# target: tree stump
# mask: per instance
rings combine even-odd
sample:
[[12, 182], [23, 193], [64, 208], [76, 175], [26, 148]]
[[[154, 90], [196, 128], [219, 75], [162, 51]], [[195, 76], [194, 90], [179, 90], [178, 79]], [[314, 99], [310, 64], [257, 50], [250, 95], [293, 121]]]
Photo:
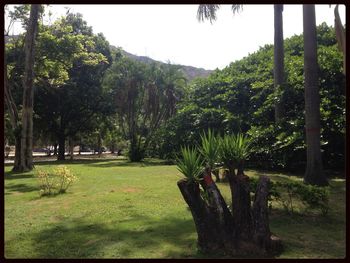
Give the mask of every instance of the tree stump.
[[[251, 207], [249, 178], [242, 173], [235, 175], [231, 172], [227, 173], [232, 193], [232, 213], [228, 208], [226, 203], [214, 181], [211, 178], [210, 171], [206, 170], [200, 184], [195, 181], [184, 178], [177, 183], [184, 199], [188, 205], [192, 214], [195, 224], [198, 237], [198, 248], [205, 253], [221, 253], [232, 256], [271, 256], [282, 251], [282, 241], [277, 237], [271, 234], [269, 227], [268, 208], [268, 196], [269, 178], [264, 176], [260, 177], [257, 189], [254, 198], [253, 206]], [[204, 191], [205, 195], [201, 197], [201, 192], [200, 185], [201, 185]]]

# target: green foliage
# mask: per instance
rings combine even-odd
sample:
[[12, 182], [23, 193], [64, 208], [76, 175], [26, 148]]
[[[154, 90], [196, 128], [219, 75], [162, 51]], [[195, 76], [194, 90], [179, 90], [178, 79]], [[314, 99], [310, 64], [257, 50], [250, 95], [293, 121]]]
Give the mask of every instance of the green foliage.
[[[320, 211], [323, 216], [327, 215], [330, 208], [329, 203], [330, 192], [329, 187], [321, 187], [310, 185], [306, 185], [302, 183], [290, 181], [284, 182], [278, 182], [270, 182], [268, 199], [270, 203], [274, 200], [282, 204], [283, 208], [290, 214], [293, 214], [295, 211], [295, 203], [300, 202], [304, 205], [305, 211], [316, 210]], [[258, 183], [258, 178], [250, 177], [251, 192], [255, 193]]]
[[207, 133], [201, 135], [201, 144], [199, 150], [202, 155], [204, 158], [207, 165], [212, 169], [215, 167], [215, 163], [218, 161], [219, 157], [219, 141], [217, 137], [215, 135], [212, 130], [208, 130]]
[[235, 165], [242, 162], [249, 156], [250, 152], [250, 147], [251, 141], [248, 137], [239, 133], [235, 135], [229, 135], [225, 134], [224, 137], [220, 138], [220, 158], [223, 162], [227, 169], [228, 168], [232, 168], [234, 164]]
[[192, 149], [186, 146], [181, 148], [181, 152], [182, 156], [177, 158], [177, 167], [180, 172], [191, 181], [196, 181], [200, 180], [200, 174], [202, 173], [203, 169], [203, 161], [198, 153], [196, 149]]
[[[286, 84], [275, 90], [273, 84], [273, 45], [266, 45], [257, 51], [238, 61], [233, 62], [227, 67], [222, 70], [215, 70], [208, 78], [195, 80], [190, 84], [186, 98], [181, 102], [176, 115], [168, 121], [158, 132], [160, 157], [172, 158], [181, 145], [192, 143], [200, 143], [200, 132], [210, 129], [219, 134], [242, 132], [252, 138], [252, 152], [250, 156], [250, 163], [257, 167], [268, 169], [283, 169], [291, 171], [304, 170], [306, 161], [304, 133], [305, 121], [304, 117], [303, 42], [302, 34], [285, 40], [285, 72]], [[322, 23], [317, 29], [318, 39], [318, 60], [320, 69], [321, 145], [324, 167], [342, 169], [345, 165], [345, 77], [342, 71], [342, 55], [337, 48], [334, 29]], [[274, 105], [283, 95], [286, 99], [284, 103], [285, 113], [284, 121], [275, 125], [274, 116]]]
[[65, 166], [58, 166], [51, 172], [50, 172], [43, 170], [37, 170], [36, 176], [38, 179], [40, 191], [39, 192], [40, 196], [44, 196], [49, 195], [65, 193], [70, 185], [77, 179], [75, 175]]
[[135, 61], [126, 57], [118, 56], [117, 60], [113, 63], [110, 69], [105, 73], [103, 84], [106, 90], [108, 90], [115, 100], [115, 105], [118, 116], [120, 129], [123, 133], [124, 139], [129, 140], [129, 157], [131, 161], [139, 161], [144, 158], [150, 144], [157, 145], [156, 130], [172, 116], [175, 114], [177, 103], [182, 96], [185, 84], [183, 75], [177, 66], [169, 65], [161, 65], [153, 64], [149, 65], [144, 63]]

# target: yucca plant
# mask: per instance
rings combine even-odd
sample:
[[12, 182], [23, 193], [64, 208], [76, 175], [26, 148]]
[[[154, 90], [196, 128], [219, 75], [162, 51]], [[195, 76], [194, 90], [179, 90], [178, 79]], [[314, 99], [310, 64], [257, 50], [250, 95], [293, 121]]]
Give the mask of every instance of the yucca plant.
[[205, 161], [207, 166], [209, 166], [213, 170], [218, 159], [219, 151], [219, 147], [218, 140], [212, 131], [213, 130], [208, 130], [208, 132], [200, 136], [201, 138], [201, 144], [199, 148], [199, 150]]
[[234, 164], [236, 165], [241, 162], [245, 160], [249, 155], [250, 151], [251, 140], [247, 137], [239, 133], [240, 134], [234, 135], [225, 135], [224, 137], [220, 139], [220, 148], [219, 146], [220, 157], [226, 167], [226, 168], [230, 168], [231, 166], [231, 169]]
[[190, 181], [197, 181], [201, 179], [199, 177], [203, 169], [203, 161], [201, 158], [200, 154], [194, 149], [184, 146], [186, 147], [181, 147], [181, 150], [182, 158], [177, 158], [177, 167], [180, 172], [186, 176], [189, 180]]

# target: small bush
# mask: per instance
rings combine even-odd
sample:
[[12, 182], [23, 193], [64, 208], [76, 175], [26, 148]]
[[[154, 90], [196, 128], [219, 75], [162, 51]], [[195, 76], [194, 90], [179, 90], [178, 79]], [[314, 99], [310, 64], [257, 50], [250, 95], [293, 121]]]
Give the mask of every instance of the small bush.
[[[285, 210], [290, 214], [294, 213], [295, 203], [300, 202], [304, 205], [305, 211], [314, 209], [320, 211], [324, 216], [328, 213], [329, 209], [329, 197], [330, 193], [328, 187], [322, 187], [307, 185], [301, 183], [295, 182], [271, 182], [270, 184], [268, 197], [269, 203], [269, 207], [273, 206], [272, 205], [272, 201], [274, 200], [281, 203]], [[254, 178], [250, 178], [251, 192], [255, 193], [258, 183], [258, 179]]]
[[40, 196], [65, 193], [69, 186], [76, 180], [76, 176], [65, 166], [59, 166], [51, 172], [44, 171], [39, 169], [36, 175], [38, 179], [39, 183], [40, 191]]

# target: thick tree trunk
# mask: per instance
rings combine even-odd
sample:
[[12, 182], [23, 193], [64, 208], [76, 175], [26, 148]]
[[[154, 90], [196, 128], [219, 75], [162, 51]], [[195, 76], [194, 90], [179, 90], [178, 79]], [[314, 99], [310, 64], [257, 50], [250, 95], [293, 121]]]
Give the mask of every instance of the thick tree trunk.
[[188, 205], [191, 211], [195, 224], [198, 236], [198, 246], [200, 250], [204, 252], [209, 253], [218, 249], [222, 246], [222, 240], [221, 242], [217, 230], [217, 226], [215, 222], [214, 216], [210, 210], [208, 206], [201, 196], [199, 187], [198, 183], [189, 181], [186, 178], [181, 180], [177, 183], [180, 190], [184, 199]]
[[227, 205], [220, 192], [214, 181], [212, 180], [210, 168], [206, 168], [201, 185], [208, 197], [208, 203], [210, 211], [214, 214], [215, 222], [220, 237], [223, 242], [223, 247], [224, 245], [225, 250], [232, 250], [235, 246], [234, 241], [235, 241], [234, 237], [235, 235], [234, 231], [235, 227], [232, 224], [233, 220], [232, 215], [229, 210]]
[[112, 154], [116, 153], [115, 152], [115, 147], [114, 143], [113, 143], [110, 148]]
[[318, 77], [317, 48], [317, 40], [315, 16], [315, 5], [303, 5], [303, 17], [304, 39], [304, 62], [305, 94], [305, 115], [306, 133], [307, 155], [307, 165], [304, 177], [304, 182], [309, 184], [323, 186], [328, 185], [328, 181], [323, 172], [320, 143], [320, 101]]
[[72, 138], [70, 136], [69, 138], [69, 148], [70, 160], [73, 160], [74, 158], [74, 142]]
[[39, 9], [40, 5], [31, 5], [30, 17], [25, 41], [25, 67], [23, 84], [24, 88], [23, 95], [22, 123], [21, 150], [20, 171], [28, 171], [33, 169], [33, 154], [32, 150], [33, 144], [33, 95], [34, 63], [34, 59], [35, 39], [37, 31], [38, 23]]
[[101, 157], [102, 151], [102, 138], [100, 132], [98, 135], [98, 157]]
[[252, 229], [251, 208], [250, 192], [249, 177], [243, 174], [238, 174], [230, 180], [231, 189], [234, 191], [231, 192], [232, 196], [232, 208], [234, 220], [236, 228], [236, 238], [242, 238], [246, 240], [250, 239], [252, 234], [251, 229]]
[[[284, 55], [283, 34], [283, 18], [282, 14], [283, 10], [283, 4], [275, 4], [274, 7], [274, 88], [277, 89], [283, 87], [284, 79]], [[278, 100], [275, 105], [275, 121], [278, 122], [284, 117], [284, 100], [282, 95]]]
[[58, 144], [56, 142], [54, 145], [54, 151], [53, 155], [55, 155], [56, 157], [57, 153], [57, 148]]
[[[282, 246], [280, 239], [271, 235], [269, 227], [268, 210], [268, 205], [267, 201], [269, 180], [267, 177], [261, 177], [256, 191], [253, 209], [251, 209], [246, 197], [237, 199], [233, 205], [233, 216], [228, 208], [219, 190], [209, 174], [210, 170], [206, 169], [201, 184], [206, 194], [204, 199], [200, 193], [200, 187], [198, 183], [190, 181], [186, 178], [181, 180], [177, 183], [184, 199], [190, 208], [195, 224], [198, 236], [198, 246], [203, 252], [210, 253], [222, 253], [234, 256], [252, 255], [259, 256], [269, 256], [281, 252]], [[246, 188], [248, 180], [241, 174], [232, 179], [231, 177], [234, 172], [230, 171], [229, 180], [234, 180], [234, 188], [242, 194], [246, 195]], [[243, 215], [246, 221], [251, 223], [244, 225]], [[234, 205], [238, 205], [241, 209], [235, 209]], [[245, 235], [250, 232], [250, 237]], [[242, 210], [242, 214], [238, 213]], [[245, 228], [249, 225], [249, 229]]]
[[58, 159], [56, 160], [65, 160], [65, 138], [64, 134], [60, 134], [58, 138], [59, 149], [58, 150]]
[[12, 170], [12, 171], [16, 172], [20, 172], [21, 171], [20, 166], [21, 161], [20, 163], [21, 153], [20, 155], [21, 149], [21, 135], [20, 131], [16, 131], [18, 132], [15, 132], [15, 153], [14, 162], [14, 166]]

